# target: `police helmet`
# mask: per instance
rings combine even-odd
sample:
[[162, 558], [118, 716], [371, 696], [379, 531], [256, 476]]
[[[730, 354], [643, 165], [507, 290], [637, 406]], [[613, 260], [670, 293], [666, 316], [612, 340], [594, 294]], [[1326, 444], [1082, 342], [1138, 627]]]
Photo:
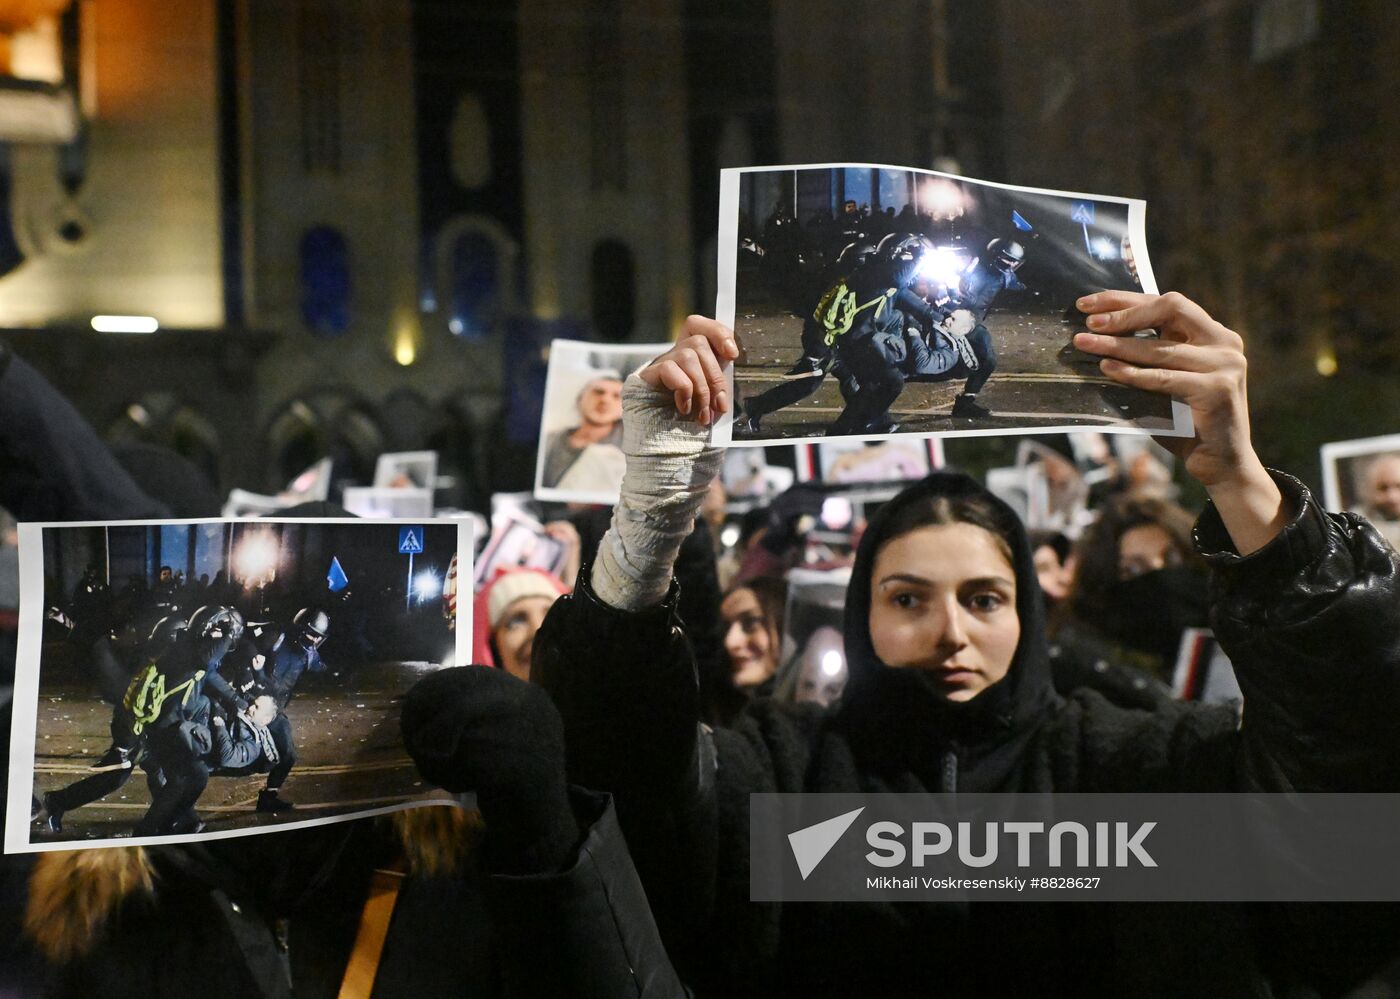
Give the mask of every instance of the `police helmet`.
[[1013, 272], [1021, 266], [1025, 258], [1025, 248], [1018, 242], [1003, 238], [995, 238], [987, 244], [987, 252], [997, 268], [1005, 272]]
[[298, 611], [292, 620], [298, 644], [308, 650], [315, 650], [325, 641], [329, 628], [329, 617], [324, 611], [307, 607]]
[[246, 632], [258, 653], [267, 656], [275, 654], [284, 644], [286, 637], [285, 631], [279, 626], [270, 621], [250, 622], [247, 626]]
[[242, 635], [244, 628], [244, 620], [240, 612], [233, 608], [212, 604], [200, 607], [191, 615], [188, 625], [188, 632], [195, 642], [202, 656], [210, 661], [223, 656]]
[[846, 244], [840, 252], [835, 262], [836, 267], [846, 273], [863, 264], [876, 250], [876, 245], [865, 241], [858, 240]]
[[160, 618], [151, 628], [145, 638], [145, 645], [152, 650], [162, 650], [170, 645], [180, 634], [188, 629], [188, 623], [178, 615], [172, 614]]

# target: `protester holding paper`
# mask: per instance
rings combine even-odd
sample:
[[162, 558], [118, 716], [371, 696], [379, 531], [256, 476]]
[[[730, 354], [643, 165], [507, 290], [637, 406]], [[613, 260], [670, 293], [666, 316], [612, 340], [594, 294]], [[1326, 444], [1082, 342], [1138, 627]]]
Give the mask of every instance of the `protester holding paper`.
[[[1180, 295], [1108, 292], [1079, 299], [1091, 331], [1075, 338], [1115, 381], [1175, 396], [1191, 408], [1197, 433], [1178, 452], [1213, 500], [1196, 527], [1197, 544], [1213, 571], [1214, 619], [1247, 698], [1242, 725], [1230, 709], [1166, 703], [1153, 711], [1129, 711], [1088, 693], [1061, 700], [1050, 685], [1038, 589], [1026, 536], [1011, 510], [967, 477], [936, 475], [908, 489], [879, 512], [861, 543], [847, 600], [845, 638], [851, 681], [832, 712], [760, 702], [729, 731], [698, 728], [694, 672], [671, 582], [672, 564], [721, 458], [706, 429], [731, 406], [721, 368], [738, 354], [731, 333], [718, 323], [693, 317], [676, 346], [627, 383], [624, 399], [628, 471], [612, 526], [574, 595], [557, 602], [536, 639], [533, 677], [550, 691], [564, 718], [571, 780], [612, 792], [670, 952], [704, 995], [817, 994], [810, 990], [860, 987], [871, 994], [1006, 995], [1261, 995], [1339, 972], [1360, 978], [1382, 956], [1363, 926], [1326, 936], [1335, 953], [1320, 955], [1312, 911], [1292, 911], [1289, 934], [1269, 914], [1227, 906], [846, 905], [775, 906], [748, 902], [748, 794], [761, 791], [1390, 791], [1400, 786], [1393, 720], [1400, 711], [1400, 595], [1394, 554], [1369, 526], [1352, 517], [1328, 518], [1300, 482], [1265, 469], [1251, 447], [1241, 339]], [[1160, 340], [1131, 337], [1145, 327], [1161, 330]]]

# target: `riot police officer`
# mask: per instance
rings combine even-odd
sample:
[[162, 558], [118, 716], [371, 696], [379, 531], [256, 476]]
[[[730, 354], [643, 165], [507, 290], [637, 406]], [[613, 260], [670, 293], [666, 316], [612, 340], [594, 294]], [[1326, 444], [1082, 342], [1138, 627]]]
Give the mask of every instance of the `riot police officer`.
[[301, 676], [306, 672], [319, 673], [327, 668], [318, 651], [328, 635], [330, 623], [329, 616], [322, 610], [306, 607], [296, 613], [283, 639], [267, 657], [265, 688], [277, 701], [278, 713], [274, 721], [267, 726], [277, 750], [277, 760], [270, 770], [266, 786], [258, 795], [257, 811], [277, 813], [291, 809], [293, 804], [279, 796], [279, 790], [297, 760], [291, 721], [286, 712], [286, 707]]

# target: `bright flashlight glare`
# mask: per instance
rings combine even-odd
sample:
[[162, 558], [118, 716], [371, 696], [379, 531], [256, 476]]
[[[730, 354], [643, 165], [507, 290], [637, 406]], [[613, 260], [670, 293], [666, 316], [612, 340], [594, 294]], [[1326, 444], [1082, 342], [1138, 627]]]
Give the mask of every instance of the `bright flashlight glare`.
[[840, 674], [844, 669], [844, 660], [841, 652], [836, 650], [829, 650], [822, 654], [820, 665], [821, 671], [825, 676], [834, 677]]
[[721, 543], [726, 548], [732, 548], [739, 543], [741, 532], [740, 526], [733, 524], [725, 526], [721, 531]]
[[261, 531], [244, 535], [234, 553], [233, 560], [235, 575], [249, 587], [265, 586], [275, 580], [280, 551], [276, 537], [272, 533]]
[[423, 570], [415, 574], [413, 584], [414, 595], [421, 600], [431, 599], [440, 595], [442, 587], [441, 580], [434, 570]]
[[965, 200], [961, 190], [955, 182], [942, 178], [935, 178], [927, 181], [920, 192], [920, 206], [936, 220], [951, 220], [961, 217], [965, 212]]
[[1119, 252], [1119, 247], [1114, 241], [1106, 237], [1098, 237], [1091, 241], [1094, 255], [1099, 260], [1110, 260], [1117, 259]]
[[943, 246], [935, 248], [932, 252], [924, 254], [919, 263], [917, 272], [919, 276], [947, 288], [955, 288], [970, 259], [966, 255], [953, 247]]

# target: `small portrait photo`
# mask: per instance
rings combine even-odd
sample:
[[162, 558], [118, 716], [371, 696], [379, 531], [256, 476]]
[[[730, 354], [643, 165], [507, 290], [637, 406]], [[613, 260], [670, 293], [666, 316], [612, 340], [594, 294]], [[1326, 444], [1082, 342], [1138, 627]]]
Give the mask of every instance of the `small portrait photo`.
[[512, 517], [507, 517], [497, 522], [490, 538], [478, 561], [476, 584], [477, 591], [502, 571], [523, 568], [533, 568], [558, 576], [568, 556], [568, 549], [564, 543], [550, 535], [542, 525], [536, 522]]
[[605, 504], [617, 502], [625, 464], [622, 448], [622, 386], [627, 375], [670, 348], [669, 344], [602, 345], [578, 341], [556, 340], [551, 346], [535, 478], [535, 496], [542, 500]]
[[377, 488], [412, 488], [432, 490], [435, 486], [438, 461], [437, 451], [416, 451], [380, 454], [377, 458], [373, 486]]
[[231, 490], [221, 511], [223, 517], [232, 518], [267, 516], [304, 503], [325, 501], [329, 494], [332, 472], [332, 459], [327, 457], [320, 460], [300, 473], [278, 494], [270, 496], [235, 488]]
[[426, 519], [434, 516], [433, 489], [416, 487], [346, 487], [343, 493], [342, 504], [348, 512], [360, 517], [384, 519], [391, 518]]
[[1325, 505], [1333, 512], [1349, 511], [1365, 516], [1393, 546], [1400, 547], [1400, 434], [1325, 444], [1321, 450]]
[[[770, 500], [791, 486], [794, 480], [792, 448], [730, 448], [725, 453], [719, 479], [726, 498], [732, 502], [748, 502], [747, 508], [752, 506], [752, 501]], [[773, 456], [786, 451], [786, 465], [770, 461], [770, 451]]]
[[193, 841], [321, 824], [423, 804], [434, 793], [409, 758], [398, 726], [399, 700], [419, 679], [469, 654], [472, 621], [457, 622], [448, 586], [455, 566], [471, 571], [472, 528], [462, 521], [403, 523], [361, 520], [282, 520], [278, 519], [20, 525], [21, 612], [4, 846], [10, 852]]
[[802, 482], [817, 479], [825, 483], [836, 485], [917, 481], [944, 465], [942, 442], [935, 438], [886, 438], [867, 441], [843, 440], [798, 446], [798, 477]]

